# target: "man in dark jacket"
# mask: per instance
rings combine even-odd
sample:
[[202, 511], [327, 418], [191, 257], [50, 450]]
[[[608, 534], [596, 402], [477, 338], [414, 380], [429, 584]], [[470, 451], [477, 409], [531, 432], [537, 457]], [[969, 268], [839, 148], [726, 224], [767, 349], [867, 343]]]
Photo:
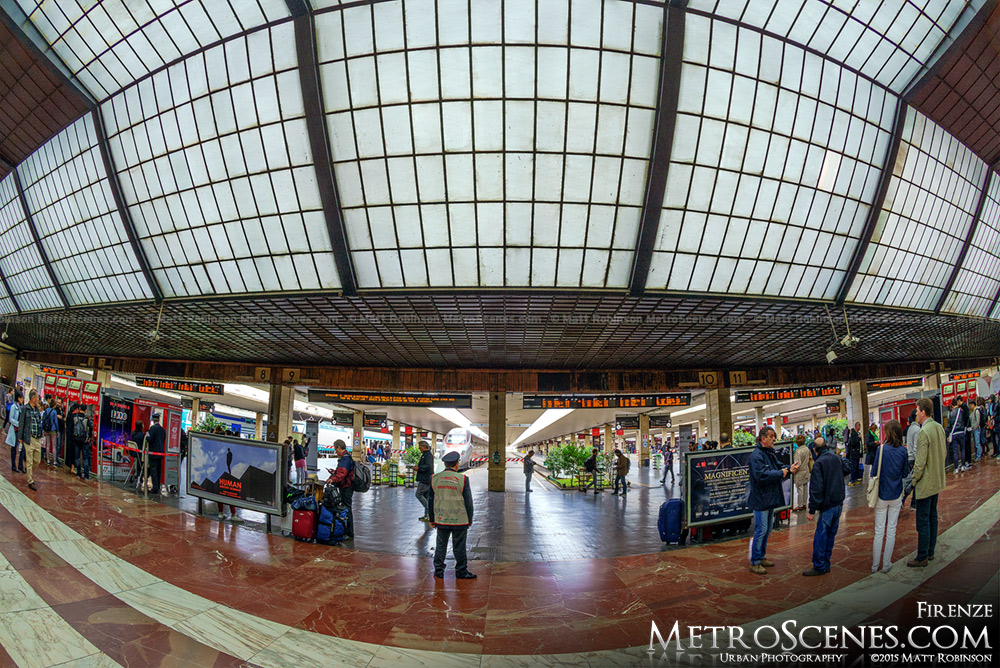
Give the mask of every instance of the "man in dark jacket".
[[466, 475], [458, 472], [459, 452], [451, 451], [441, 458], [447, 469], [433, 476], [429, 500], [429, 512], [432, 518], [432, 526], [437, 529], [436, 546], [434, 560], [434, 573], [436, 578], [441, 579], [444, 575], [448, 539], [451, 538], [456, 564], [456, 579], [476, 579], [476, 575], [468, 571], [466, 545], [468, 529], [473, 520], [473, 505], [471, 489]]
[[830, 561], [846, 491], [844, 476], [850, 472], [851, 463], [842, 459], [826, 446], [822, 439], [817, 439], [816, 444], [818, 455], [814, 463], [810, 479], [810, 491], [808, 509], [808, 520], [812, 521], [818, 512], [819, 516], [814, 535], [812, 562], [814, 567], [802, 573], [806, 576], [817, 576], [827, 574], [830, 569]]
[[418, 444], [421, 455], [417, 466], [415, 478], [417, 484], [416, 497], [423, 507], [425, 511], [418, 521], [431, 522], [428, 508], [429, 502], [428, 496], [432, 478], [434, 466], [434, 462], [429, 443], [422, 439]]
[[851, 485], [857, 484], [862, 479], [862, 470], [860, 464], [862, 448], [861, 426], [861, 422], [856, 422], [853, 430], [849, 434], [846, 442], [847, 460], [852, 464], [850, 482]]
[[774, 509], [785, 504], [782, 484], [783, 478], [798, 471], [798, 465], [794, 464], [790, 467], [782, 467], [772, 449], [777, 435], [772, 427], [764, 426], [760, 431], [757, 446], [749, 458], [749, 485], [748, 506], [753, 511], [755, 525], [751, 551], [751, 564], [750, 571], [755, 574], [763, 575], [767, 573], [766, 569], [775, 565], [766, 558], [767, 540], [773, 524]]
[[341, 501], [347, 508], [347, 523], [345, 540], [354, 539], [353, 500], [353, 481], [355, 466], [353, 459], [347, 450], [347, 446], [343, 440], [337, 439], [334, 444], [335, 453], [339, 459], [337, 469], [326, 469], [331, 473], [331, 477], [327, 480], [327, 484], [334, 484], [340, 491]]
[[157, 495], [161, 492], [161, 478], [163, 466], [163, 457], [165, 453], [166, 434], [165, 430], [160, 424], [160, 414], [153, 414], [152, 419], [152, 423], [147, 434], [149, 467], [149, 474], [153, 482], [152, 494]]

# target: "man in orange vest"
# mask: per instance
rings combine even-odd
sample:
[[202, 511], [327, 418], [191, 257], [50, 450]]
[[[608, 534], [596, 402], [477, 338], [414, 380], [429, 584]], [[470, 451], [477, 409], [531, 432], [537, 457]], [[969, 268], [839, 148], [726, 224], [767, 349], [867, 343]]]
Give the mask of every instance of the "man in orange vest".
[[442, 461], [446, 468], [432, 478], [431, 487], [428, 497], [428, 514], [431, 519], [431, 526], [436, 528], [437, 536], [434, 563], [435, 578], [444, 578], [445, 563], [448, 541], [450, 536], [456, 563], [456, 579], [475, 579], [476, 575], [468, 571], [466, 547], [468, 529], [473, 519], [473, 508], [471, 488], [465, 474], [459, 473], [457, 469], [460, 458], [459, 452], [452, 451], [444, 455]]

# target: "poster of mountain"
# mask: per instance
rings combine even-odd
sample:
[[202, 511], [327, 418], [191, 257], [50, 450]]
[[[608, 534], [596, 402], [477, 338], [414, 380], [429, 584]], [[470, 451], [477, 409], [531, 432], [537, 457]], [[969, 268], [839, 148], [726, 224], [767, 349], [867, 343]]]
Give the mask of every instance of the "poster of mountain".
[[189, 450], [187, 460], [187, 493], [193, 496], [272, 514], [282, 514], [280, 491], [281, 487], [280, 472], [281, 449], [279, 445], [206, 433], [192, 432], [189, 438]]

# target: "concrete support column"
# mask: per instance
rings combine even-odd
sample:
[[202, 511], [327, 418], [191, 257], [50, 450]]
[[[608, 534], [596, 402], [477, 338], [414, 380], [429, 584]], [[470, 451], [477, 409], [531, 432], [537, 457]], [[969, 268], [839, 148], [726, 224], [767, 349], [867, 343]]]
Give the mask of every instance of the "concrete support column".
[[15, 387], [18, 377], [18, 361], [14, 352], [5, 350], [0, 350], [0, 374], [7, 376], [11, 387]]
[[810, 416], [811, 422], [811, 430], [814, 431], [817, 429], [817, 419], [815, 414], [814, 414]]
[[400, 450], [401, 446], [400, 442], [401, 426], [399, 422], [393, 422], [392, 431], [392, 443], [391, 447], [393, 451]]
[[638, 465], [641, 467], [645, 466], [650, 459], [650, 445], [651, 437], [649, 431], [649, 418], [648, 414], [640, 414], [639, 418], [638, 451], [639, 460]]
[[364, 411], [353, 410], [353, 439], [351, 444], [348, 444], [351, 448], [352, 459], [356, 462], [361, 461], [365, 461], [365, 455], [363, 442], [364, 434]]
[[940, 381], [941, 377], [939, 373], [934, 373], [926, 376], [924, 380], [923, 387], [924, 391], [936, 391], [940, 390]]
[[[102, 391], [109, 388], [111, 380], [111, 371], [96, 369], [93, 370], [93, 379], [102, 384]], [[40, 393], [42, 388], [38, 388]]]
[[292, 433], [294, 388], [279, 384], [272, 383], [270, 387], [268, 409], [266, 441], [274, 443], [279, 443]]
[[201, 420], [200, 411], [200, 399], [196, 397], [192, 399], [192, 404], [190, 416], [191, 424], [191, 430], [197, 430]]
[[780, 413], [773, 416], [773, 425], [778, 440], [781, 440], [782, 435], [783, 423], [783, 417]]
[[852, 382], [847, 385], [847, 399], [846, 397], [849, 426], [853, 427], [855, 423], [860, 422], [862, 426], [862, 435], [866, 432], [870, 423], [869, 418], [869, 410], [867, 386], [867, 382], [863, 380], [856, 382]]
[[706, 421], [704, 418], [699, 420], [698, 427], [697, 440], [705, 437], [706, 429]]
[[765, 423], [765, 412], [763, 406], [758, 406], [754, 408], [755, 412], [755, 433], [761, 429]]
[[507, 428], [506, 411], [506, 392], [489, 392], [489, 408], [488, 433], [489, 439], [488, 490], [494, 492], [505, 492], [506, 464], [506, 432]]
[[613, 425], [609, 424], [604, 424], [604, 450], [607, 452], [613, 452], [614, 448], [614, 436]]
[[[255, 440], [262, 440], [264, 433], [264, 414], [258, 411], [256, 414], [254, 436]], [[318, 448], [318, 443], [313, 444], [314, 448]]]
[[710, 440], [720, 441], [722, 432], [732, 437], [733, 430], [732, 407], [729, 389], [723, 388], [721, 389], [710, 389], [706, 391], [706, 404], [709, 436]]

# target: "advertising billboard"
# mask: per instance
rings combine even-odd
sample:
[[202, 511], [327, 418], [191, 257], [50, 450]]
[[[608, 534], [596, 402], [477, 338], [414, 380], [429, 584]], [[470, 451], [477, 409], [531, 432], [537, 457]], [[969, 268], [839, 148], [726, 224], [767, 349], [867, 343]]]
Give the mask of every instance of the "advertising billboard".
[[[753, 513], [747, 506], [747, 498], [749, 479], [749, 458], [756, 446], [739, 448], [731, 448], [685, 453], [684, 462], [686, 469], [686, 506], [688, 526], [693, 527], [752, 517]], [[775, 444], [774, 451], [782, 467], [791, 464], [791, 442], [780, 442]], [[791, 475], [781, 482], [786, 503], [775, 510], [782, 510], [791, 507]]]
[[101, 475], [114, 480], [118, 473], [127, 474], [136, 453], [125, 448], [131, 435], [134, 405], [132, 401], [108, 395], [103, 395], [99, 417], [99, 435]]
[[190, 432], [189, 439], [187, 465], [187, 494], [200, 498], [273, 515], [281, 515], [283, 511], [281, 497], [283, 487], [282, 472], [282, 447], [277, 444], [199, 432]]

